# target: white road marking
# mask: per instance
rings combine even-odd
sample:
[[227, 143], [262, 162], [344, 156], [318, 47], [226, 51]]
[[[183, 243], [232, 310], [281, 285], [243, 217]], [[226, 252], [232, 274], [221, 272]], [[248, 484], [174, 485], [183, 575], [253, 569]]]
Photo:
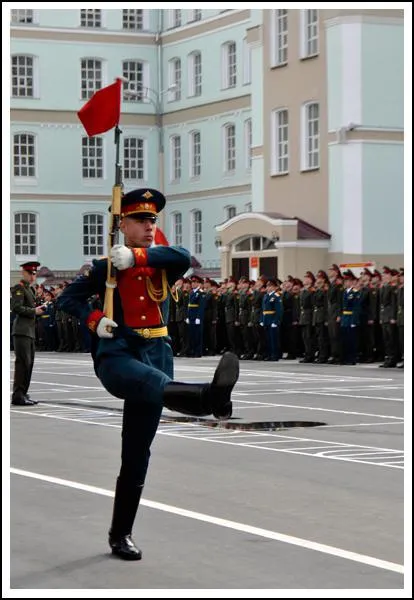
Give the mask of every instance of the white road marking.
[[[301, 547], [305, 549], [323, 553], [329, 555], [367, 565], [377, 568], [398, 573], [404, 575], [404, 566], [399, 564], [335, 547], [269, 530], [264, 529], [242, 523], [232, 521], [158, 502], [142, 499], [141, 504], [149, 508], [223, 527], [247, 534]], [[101, 488], [63, 479], [14, 468], [9, 469], [12, 474], [18, 475], [95, 494], [110, 497], [115, 496], [112, 491]]]

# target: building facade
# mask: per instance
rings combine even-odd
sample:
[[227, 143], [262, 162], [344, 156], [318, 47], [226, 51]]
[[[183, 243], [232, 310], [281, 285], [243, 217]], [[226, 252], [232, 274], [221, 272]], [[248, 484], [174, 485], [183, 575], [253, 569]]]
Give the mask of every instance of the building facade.
[[327, 267], [329, 262], [358, 262], [364, 260], [401, 267], [403, 259], [403, 10], [390, 10], [144, 10], [44, 9], [11, 11], [11, 176], [10, 247], [12, 280], [18, 276], [18, 264], [32, 258], [67, 279], [95, 258], [106, 254], [108, 213], [115, 173], [115, 149], [112, 131], [89, 139], [76, 114], [92, 94], [121, 75], [131, 83], [124, 83], [121, 113], [121, 158], [125, 191], [139, 187], [160, 187], [168, 198], [161, 225], [171, 243], [186, 245], [202, 267], [201, 272], [218, 277], [246, 274], [253, 278], [261, 272], [281, 277]]

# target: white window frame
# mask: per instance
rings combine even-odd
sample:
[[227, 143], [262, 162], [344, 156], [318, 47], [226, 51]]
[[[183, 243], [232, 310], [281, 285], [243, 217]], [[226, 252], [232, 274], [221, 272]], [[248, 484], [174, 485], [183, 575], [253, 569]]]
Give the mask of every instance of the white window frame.
[[[39, 255], [39, 216], [38, 212], [22, 210], [19, 210], [13, 213], [13, 253], [17, 262], [26, 262], [30, 260], [36, 260]], [[35, 234], [35, 253], [20, 254], [16, 253], [16, 215], [33, 215], [35, 218]], [[20, 233], [20, 235], [30, 235], [30, 231], [26, 234]], [[19, 245], [23, 246], [22, 241]], [[29, 221], [27, 224], [30, 225]], [[29, 246], [29, 242], [27, 245]]]
[[[200, 50], [192, 51], [188, 56], [188, 97], [197, 97], [202, 95], [202, 56]], [[198, 65], [197, 66], [196, 59], [199, 57], [200, 62], [199, 65], [199, 74], [196, 70]]]
[[[303, 59], [310, 58], [319, 55], [319, 11], [316, 9], [300, 9], [300, 58]], [[317, 20], [310, 22], [309, 19], [315, 11]], [[316, 29], [316, 35], [310, 35], [312, 27]], [[309, 48], [310, 43], [314, 43], [315, 48]]]
[[[194, 209], [191, 213], [192, 218], [191, 221], [192, 230], [191, 241], [192, 255], [198, 255], [202, 254], [202, 249], [203, 241], [202, 236], [203, 232], [202, 227], [202, 211], [199, 209]], [[197, 226], [199, 223], [199, 231], [197, 231]], [[199, 215], [199, 220], [196, 220]]]
[[[123, 176], [126, 181], [131, 182], [146, 182], [148, 179], [147, 162], [147, 139], [141, 136], [127, 135], [123, 141]], [[126, 154], [127, 146], [131, 140], [138, 141], [142, 142], [142, 159], [143, 165], [142, 169], [143, 177], [141, 178], [137, 178], [129, 177], [129, 170], [136, 170], [137, 172], [140, 170], [138, 166], [131, 167], [127, 167], [127, 160], [132, 161], [135, 166], [138, 162], [138, 156], [126, 159]], [[137, 154], [140, 149], [137, 144], [136, 148]], [[135, 149], [128, 148], [129, 152], [130, 151]]]
[[177, 183], [181, 180], [182, 172], [182, 144], [181, 135], [175, 134], [170, 137], [170, 183]]
[[[276, 67], [286, 65], [288, 62], [288, 45], [289, 23], [289, 13], [288, 9], [273, 9], [271, 12], [271, 42], [270, 46], [271, 54], [270, 58], [272, 67]], [[286, 29], [283, 25], [286, 20]]]
[[[105, 67], [105, 62], [102, 58], [96, 57], [81, 57], [80, 62], [80, 100], [84, 102], [88, 100], [92, 97], [95, 92], [101, 89], [106, 86]], [[94, 73], [98, 71], [98, 68], [96, 67], [96, 63], [100, 63], [100, 85], [96, 86], [97, 81], [99, 82], [96, 78], [93, 80], [94, 88], [87, 84], [90, 82], [89, 78], [85, 78], [86, 86], [84, 91], [82, 86], [83, 82], [83, 71], [87, 72], [91, 67], [86, 66], [84, 70], [82, 65], [83, 61], [95, 61], [95, 64], [93, 68]]]
[[[271, 139], [272, 143], [271, 160], [271, 175], [283, 175], [289, 173], [289, 112], [286, 106], [272, 111], [271, 116]], [[282, 130], [287, 132], [287, 140], [281, 139]], [[286, 122], [281, 123], [282, 116], [287, 118]]]
[[[22, 99], [40, 99], [39, 84], [39, 70], [38, 66], [39, 62], [37, 56], [30, 54], [17, 53], [11, 55], [10, 62], [11, 83], [10, 90], [10, 94], [11, 98]], [[21, 58], [21, 57], [32, 60], [32, 81], [33, 95], [29, 96], [17, 95], [13, 95], [13, 73], [12, 75], [13, 68], [12, 63], [14, 58]], [[19, 74], [15, 76], [19, 79]], [[18, 84], [18, 90], [20, 87]]]
[[182, 213], [177, 211], [171, 214], [172, 221], [171, 219], [172, 226], [171, 235], [171, 239], [173, 240], [172, 244], [175, 246], [183, 246], [183, 222]]
[[176, 85], [175, 88], [168, 92], [168, 101], [170, 102], [181, 101], [182, 85], [182, 63], [181, 58], [175, 57], [170, 59], [168, 63], [168, 75], [169, 87]]
[[[317, 101], [309, 101], [302, 106], [301, 115], [301, 170], [303, 171], [316, 170], [320, 168], [320, 132], [321, 124], [320, 103]], [[310, 123], [311, 120], [313, 122], [317, 121], [318, 125], [317, 128], [319, 133], [310, 135], [309, 133]], [[313, 106], [318, 106], [318, 118], [316, 119], [310, 119], [310, 111]], [[310, 159], [311, 156], [317, 157], [311, 160]], [[316, 150], [313, 148], [316, 144]]]
[[[103, 25], [103, 9], [80, 9], [79, 16], [79, 24], [82, 29], [102, 29]], [[99, 25], [94, 25], [82, 24], [82, 18], [85, 17], [86, 19], [86, 23], [88, 22], [88, 18], [91, 18], [95, 24], [95, 19], [98, 15], [99, 12], [99, 21], [100, 21]]]
[[[91, 182], [102, 182], [105, 178], [105, 141], [103, 136], [95, 136], [90, 138], [87, 136], [82, 136], [81, 141], [81, 178], [84, 183]], [[83, 151], [84, 147], [91, 149], [95, 144], [95, 150], [99, 149], [99, 145], [102, 150], [102, 156], [100, 157], [95, 155], [91, 158], [88, 151], [88, 168], [83, 166], [84, 155]], [[97, 172], [100, 168], [102, 171], [102, 176], [85, 176], [83, 171], [85, 167], [89, 170], [93, 170], [89, 163], [90, 160], [96, 161], [100, 161], [102, 165], [93, 167]], [[86, 141], [86, 144], [83, 143]]]
[[247, 41], [247, 36], [243, 40], [243, 85], [247, 85], [251, 83], [252, 79], [252, 71], [251, 54], [251, 50], [250, 46]]
[[[82, 251], [84, 259], [90, 260], [94, 258], [98, 258], [102, 256], [105, 252], [106, 227], [105, 226], [105, 214], [101, 212], [92, 212], [88, 211], [88, 212], [82, 214]], [[84, 232], [84, 227], [86, 226], [90, 227], [94, 224], [97, 228], [102, 225], [102, 232], [100, 235], [99, 233], [93, 234], [89, 232], [86, 234]], [[96, 246], [98, 251], [94, 254], [87, 252], [85, 254], [85, 247], [86, 245], [88, 249], [92, 246]], [[90, 239], [91, 235], [95, 235], [97, 240], [98, 240], [101, 236], [102, 239], [101, 245], [98, 241], [95, 244], [91, 244]], [[85, 219], [92, 216], [97, 218], [97, 223], [93, 224], [86, 222], [85, 224]], [[88, 243], [85, 245], [84, 238], [86, 236], [88, 237]], [[99, 216], [102, 219], [101, 223], [98, 223]]]
[[179, 27], [182, 26], [183, 22], [183, 14], [181, 9], [167, 9], [167, 28], [170, 29], [174, 29]]
[[203, 10], [199, 9], [188, 10], [188, 18], [187, 23], [193, 23], [198, 22], [202, 20], [202, 11]]
[[[233, 41], [228, 41], [222, 44], [222, 49], [221, 53], [222, 57], [222, 89], [234, 89], [237, 85], [237, 46], [236, 42], [232, 40]], [[230, 59], [234, 56], [234, 61]], [[232, 51], [234, 45], [234, 54]]]
[[[194, 130], [189, 133], [189, 177], [192, 179], [199, 179], [201, 175], [201, 134], [200, 130]], [[199, 136], [198, 147], [198, 161], [195, 160], [197, 156], [195, 152], [195, 138], [197, 134]]]
[[[236, 135], [236, 127], [235, 123], [226, 123], [223, 127], [223, 170], [226, 175], [233, 175], [236, 170], [236, 157], [237, 155], [236, 150], [237, 146]], [[234, 128], [234, 144], [232, 148], [230, 148], [229, 141], [229, 132], [230, 128]], [[235, 165], [229, 169], [231, 162]], [[233, 156], [230, 156], [231, 149]]]
[[[123, 31], [129, 32], [133, 32], [148, 31], [149, 29], [149, 9], [122, 9], [122, 27]], [[135, 15], [130, 13], [135, 13], [139, 10], [141, 10], [142, 16], [142, 28], [128, 28], [124, 27], [124, 16], [127, 16], [131, 17]], [[128, 11], [128, 15], [124, 14]]]
[[[131, 58], [122, 60], [122, 73], [124, 78], [128, 79], [129, 83], [125, 81], [123, 83], [123, 91], [122, 100], [129, 103], [135, 103], [144, 102], [148, 100], [147, 96], [149, 87], [149, 75], [150, 71], [148, 62], [146, 61]], [[125, 66], [132, 63], [136, 65], [140, 64], [142, 67], [142, 81], [139, 86], [138, 75], [137, 77], [138, 70], [134, 73], [130, 71], [125, 68]], [[132, 90], [132, 94], [127, 93], [127, 90]]]
[[[12, 133], [12, 150], [11, 154], [12, 160], [12, 166], [13, 180], [16, 185], [36, 185], [38, 181], [38, 141], [37, 136], [35, 133], [27, 131], [17, 131]], [[14, 152], [15, 138], [17, 136], [24, 136], [24, 135], [33, 137], [34, 159], [34, 175], [14, 175], [15, 163], [15, 156]], [[21, 159], [23, 155], [19, 154], [19, 158]], [[27, 160], [28, 156], [26, 155], [23, 157]], [[21, 145], [21, 142], [18, 143]]]
[[245, 169], [250, 171], [252, 167], [252, 118], [247, 118], [244, 123], [244, 147], [245, 165]]

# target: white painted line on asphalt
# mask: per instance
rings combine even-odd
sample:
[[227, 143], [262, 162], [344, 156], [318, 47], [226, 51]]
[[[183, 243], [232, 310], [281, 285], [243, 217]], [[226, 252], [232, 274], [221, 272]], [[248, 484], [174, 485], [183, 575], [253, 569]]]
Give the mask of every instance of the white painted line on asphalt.
[[[402, 574], [404, 573], [404, 566], [399, 564], [335, 547], [288, 535], [232, 521], [158, 502], [142, 499], [141, 504], [149, 508], [227, 528], [244, 533], [300, 547], [305, 549], [319, 552], [340, 558], [371, 566], [377, 568]], [[104, 496], [113, 497], [114, 493], [109, 490], [76, 482], [14, 468], [10, 468], [11, 473], [17, 475], [31, 478]]]
[[306, 410], [311, 410], [321, 412], [331, 412], [336, 413], [370, 417], [379, 418], [393, 419], [403, 421], [404, 417], [393, 416], [387, 415], [380, 415], [369, 413], [365, 413], [354, 411], [347, 411], [336, 409], [328, 409], [320, 407], [314, 407], [298, 405], [287, 404], [273, 403], [265, 403], [257, 401], [238, 400], [237, 402], [240, 403], [253, 405], [252, 408], [256, 408], [258, 404], [261, 407], [267, 406], [287, 408], [294, 408]]

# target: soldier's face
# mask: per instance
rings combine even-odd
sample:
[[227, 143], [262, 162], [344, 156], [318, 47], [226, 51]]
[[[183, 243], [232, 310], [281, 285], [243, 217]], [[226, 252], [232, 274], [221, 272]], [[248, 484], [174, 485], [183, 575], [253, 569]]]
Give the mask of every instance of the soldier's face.
[[125, 235], [125, 245], [136, 248], [141, 247], [147, 248], [151, 246], [154, 240], [156, 228], [156, 221], [149, 218], [139, 218], [137, 214], [136, 218], [132, 216], [128, 217], [124, 217], [121, 221], [120, 226], [120, 231]]
[[23, 270], [22, 272], [22, 276], [23, 280], [32, 284], [36, 281], [37, 273], [35, 272]]

